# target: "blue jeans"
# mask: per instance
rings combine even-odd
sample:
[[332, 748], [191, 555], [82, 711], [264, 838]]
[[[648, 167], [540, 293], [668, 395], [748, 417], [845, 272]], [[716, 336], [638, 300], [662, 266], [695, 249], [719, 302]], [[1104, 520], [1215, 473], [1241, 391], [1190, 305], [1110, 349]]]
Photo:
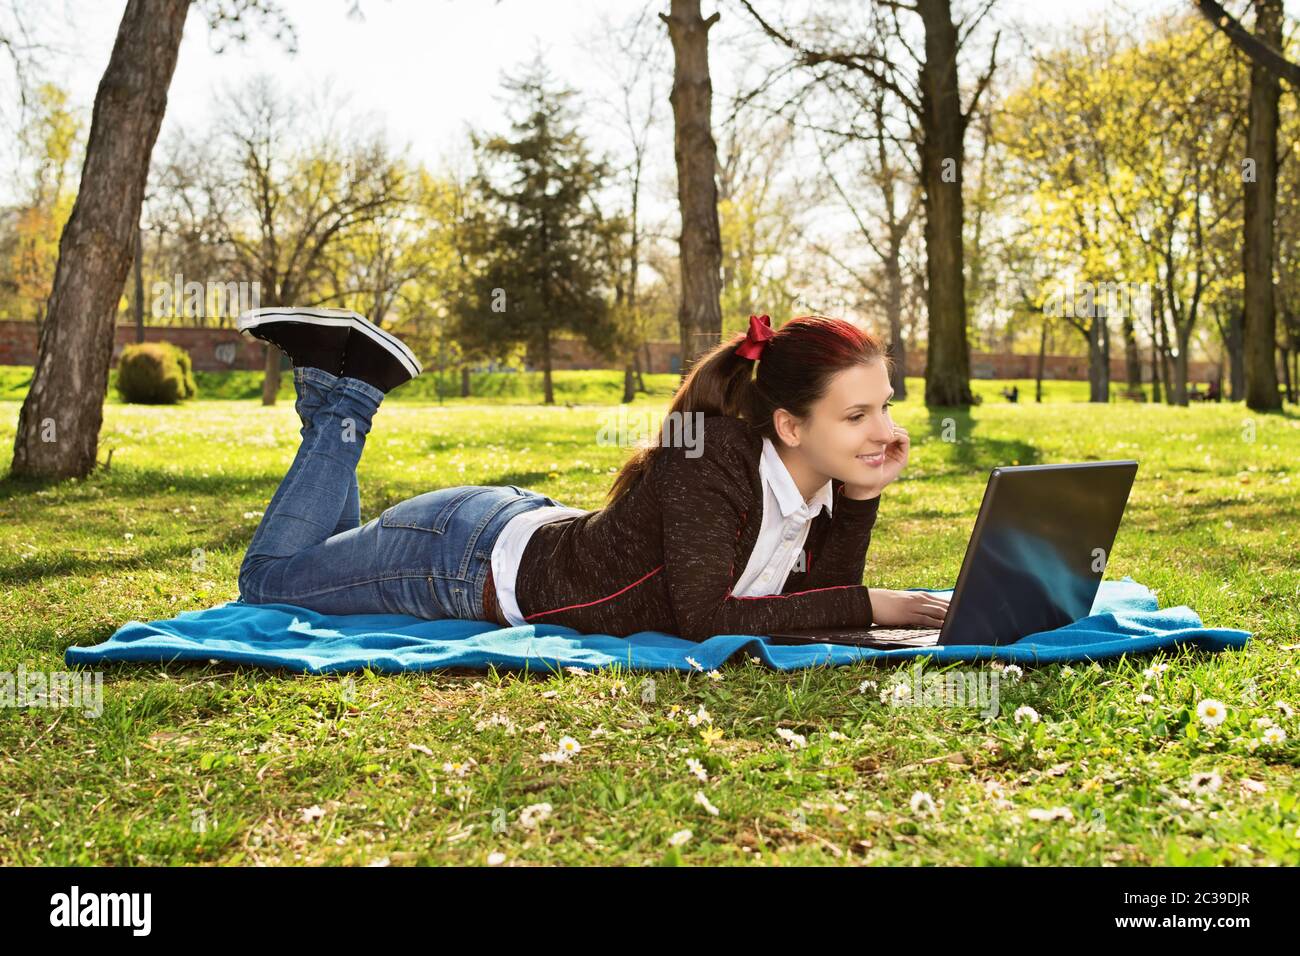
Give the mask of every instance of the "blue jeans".
[[375, 414], [385, 394], [359, 379], [338, 377], [315, 367], [294, 367], [295, 407], [302, 421], [300, 445], [293, 462], [268, 505], [243, 559], [238, 580], [241, 601], [254, 604], [285, 603], [329, 614], [390, 613], [432, 618], [484, 619], [482, 593], [495, 540], [506, 523], [518, 513], [558, 502], [542, 494], [513, 486], [456, 486], [432, 491], [401, 501], [364, 525], [360, 521], [360, 499], [356, 470]]

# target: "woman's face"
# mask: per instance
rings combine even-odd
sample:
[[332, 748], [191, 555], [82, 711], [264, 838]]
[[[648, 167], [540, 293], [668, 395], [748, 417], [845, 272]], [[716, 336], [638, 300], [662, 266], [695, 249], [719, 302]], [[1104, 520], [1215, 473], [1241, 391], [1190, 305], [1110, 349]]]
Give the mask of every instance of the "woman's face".
[[889, 414], [888, 404], [893, 392], [883, 360], [874, 360], [866, 364], [854, 366], [835, 375], [822, 399], [813, 406], [809, 417], [796, 426], [800, 440], [799, 449], [809, 467], [821, 474], [853, 484], [869, 484], [876, 481], [883, 462], [883, 450], [893, 439], [893, 423]]

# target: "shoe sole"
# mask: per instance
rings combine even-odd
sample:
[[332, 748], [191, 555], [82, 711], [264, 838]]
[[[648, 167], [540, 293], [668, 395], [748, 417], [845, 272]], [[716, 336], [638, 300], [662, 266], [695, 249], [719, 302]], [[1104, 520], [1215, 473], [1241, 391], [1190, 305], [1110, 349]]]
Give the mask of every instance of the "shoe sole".
[[412, 351], [400, 340], [376, 326], [358, 313], [348, 310], [331, 310], [304, 308], [275, 308], [246, 312], [239, 316], [236, 323], [238, 331], [247, 331], [279, 318], [304, 316], [317, 320], [314, 324], [354, 328], [371, 338], [400, 361], [413, 378], [422, 373], [422, 366]]

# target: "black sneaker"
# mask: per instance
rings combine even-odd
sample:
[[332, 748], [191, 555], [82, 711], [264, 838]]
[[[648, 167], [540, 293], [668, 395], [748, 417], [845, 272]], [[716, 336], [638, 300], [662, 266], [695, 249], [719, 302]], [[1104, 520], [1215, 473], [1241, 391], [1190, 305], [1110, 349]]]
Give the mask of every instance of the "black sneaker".
[[351, 312], [353, 324], [346, 347], [340, 376], [362, 380], [386, 393], [419, 375], [423, 369], [413, 352], [394, 335], [379, 328], [360, 315]]
[[295, 367], [316, 367], [337, 376], [341, 373], [345, 351], [355, 325], [353, 313], [347, 310], [315, 308], [277, 308], [253, 309], [240, 315], [236, 327], [259, 339], [272, 343], [289, 356]]

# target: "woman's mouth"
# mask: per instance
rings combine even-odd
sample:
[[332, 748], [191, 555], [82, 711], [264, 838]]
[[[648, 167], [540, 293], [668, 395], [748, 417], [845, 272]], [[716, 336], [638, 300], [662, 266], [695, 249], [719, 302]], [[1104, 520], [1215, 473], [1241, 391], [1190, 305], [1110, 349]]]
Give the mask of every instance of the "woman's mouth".
[[859, 455], [855, 457], [869, 467], [878, 467], [883, 464], [885, 456], [883, 451], [872, 455]]

